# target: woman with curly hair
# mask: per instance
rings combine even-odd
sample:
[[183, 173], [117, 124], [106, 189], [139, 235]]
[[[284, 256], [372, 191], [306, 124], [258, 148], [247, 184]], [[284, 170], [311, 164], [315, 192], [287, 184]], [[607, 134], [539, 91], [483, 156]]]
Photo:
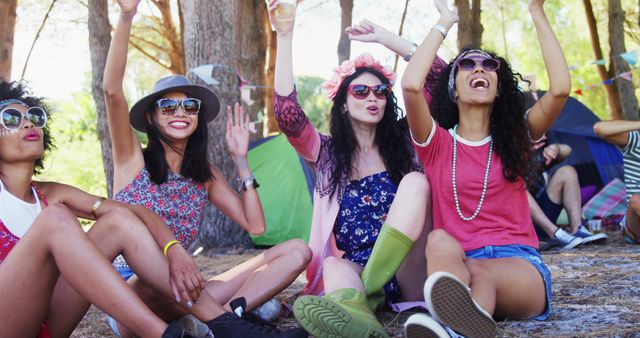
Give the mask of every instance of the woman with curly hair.
[[545, 319], [549, 316], [551, 301], [551, 284], [549, 271], [536, 251], [538, 244], [529, 213], [525, 181], [529, 175], [532, 141], [540, 139], [558, 116], [570, 92], [570, 77], [561, 47], [550, 26], [543, 8], [544, 0], [530, 0], [528, 6], [539, 40], [550, 83], [549, 91], [530, 110], [526, 111], [523, 94], [518, 88], [517, 74], [512, 71], [507, 61], [491, 53], [475, 49], [463, 50], [445, 69], [433, 94], [433, 110], [424, 101], [422, 90], [425, 77], [447, 32], [458, 19], [457, 14], [449, 9], [445, 0], [435, 0], [441, 18], [417, 49], [402, 78], [402, 86], [409, 124], [415, 147], [431, 184], [434, 230], [430, 233], [426, 250], [428, 278], [424, 287], [424, 295], [427, 306], [434, 319], [422, 314], [412, 315], [405, 325], [409, 337], [421, 337], [428, 333], [448, 337], [443, 325], [467, 337], [493, 337], [497, 333], [493, 317], [520, 319]]
[[[332, 79], [322, 85], [331, 102], [330, 135], [324, 135], [315, 130], [298, 103], [292, 68], [292, 45], [293, 25], [289, 22], [285, 28], [274, 20], [278, 43], [275, 78], [275, 116], [279, 126], [295, 149], [315, 170], [317, 176], [313, 199], [314, 205], [309, 244], [314, 254], [306, 274], [308, 282], [301, 297], [294, 303], [294, 313], [299, 322], [313, 335], [319, 337], [387, 337], [386, 332], [373, 313], [385, 301], [418, 300], [422, 298], [422, 284], [426, 276], [424, 254], [426, 234], [431, 228], [426, 216], [429, 205], [429, 195], [416, 193], [430, 188], [411, 146], [407, 126], [391, 89], [396, 75], [369, 54], [361, 55], [335, 69]], [[279, 0], [272, 0], [269, 6], [271, 14], [279, 4]]]

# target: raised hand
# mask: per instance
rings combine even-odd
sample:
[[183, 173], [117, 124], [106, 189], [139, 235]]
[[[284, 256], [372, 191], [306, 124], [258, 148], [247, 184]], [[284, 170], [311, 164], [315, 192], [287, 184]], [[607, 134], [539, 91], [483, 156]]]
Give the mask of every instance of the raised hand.
[[122, 15], [123, 14], [135, 14], [137, 10], [137, 8], [140, 2], [140, 0], [118, 0], [118, 4], [121, 10]]
[[[451, 9], [448, 7], [447, 0], [435, 0], [434, 2], [437, 9], [441, 15], [441, 17], [453, 23], [458, 22], [459, 18], [458, 16], [457, 9]], [[533, 1], [535, 0], [530, 0]]]
[[233, 113], [231, 106], [227, 106], [227, 125], [225, 137], [229, 153], [237, 164], [238, 159], [246, 158], [248, 149], [250, 133], [249, 126], [250, 122], [249, 117], [244, 111], [243, 107], [236, 103], [233, 109]]
[[299, 1], [294, 0], [292, 5], [291, 1], [283, 0], [268, 0], [268, 12], [271, 23], [278, 35], [283, 36], [292, 32], [294, 28], [297, 3]]
[[379, 25], [366, 19], [357, 24], [346, 28], [344, 33], [347, 33], [350, 40], [365, 42], [371, 42], [382, 43], [383, 38], [385, 33], [389, 33], [386, 29]]

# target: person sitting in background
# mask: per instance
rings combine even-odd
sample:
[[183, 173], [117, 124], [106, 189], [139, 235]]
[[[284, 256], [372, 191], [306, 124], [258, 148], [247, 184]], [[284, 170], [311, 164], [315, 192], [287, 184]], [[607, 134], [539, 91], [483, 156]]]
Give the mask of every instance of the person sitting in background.
[[[535, 157], [543, 171], [533, 184], [528, 185], [529, 195], [529, 201], [531, 216], [539, 238], [543, 240], [550, 238], [546, 246], [541, 246], [541, 250], [559, 247], [566, 250], [571, 249], [581, 244], [606, 240], [607, 234], [593, 234], [583, 225], [581, 215], [581, 199], [579, 182], [576, 170], [572, 166], [566, 165], [562, 166], [549, 176], [549, 168], [565, 159], [572, 153], [570, 145], [557, 143], [547, 144], [545, 138], [535, 145], [536, 151]], [[555, 225], [563, 208], [567, 210], [569, 221], [569, 232]]]
[[594, 126], [594, 132], [603, 139], [615, 145], [621, 149], [623, 155], [624, 177], [625, 188], [627, 195], [628, 208], [625, 216], [620, 223], [624, 240], [628, 243], [633, 244], [640, 244], [640, 121], [611, 120], [613, 121], [603, 121], [597, 122]]

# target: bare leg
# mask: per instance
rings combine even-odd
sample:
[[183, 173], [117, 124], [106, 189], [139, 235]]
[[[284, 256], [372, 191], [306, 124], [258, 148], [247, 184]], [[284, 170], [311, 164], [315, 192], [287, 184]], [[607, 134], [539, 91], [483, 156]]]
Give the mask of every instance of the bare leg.
[[627, 229], [636, 239], [640, 239], [640, 194], [636, 194], [631, 197], [628, 205], [628, 209], [627, 213], [626, 224]]
[[215, 277], [206, 284], [205, 290], [221, 304], [226, 304], [237, 297], [245, 297], [247, 301], [247, 309], [251, 310], [273, 297], [291, 284], [306, 267], [311, 257], [310, 250], [303, 240], [293, 239], [271, 248], [257, 256]]
[[471, 288], [471, 295], [481, 307], [489, 313], [504, 317], [515, 318], [529, 318], [543, 312], [546, 304], [546, 294], [542, 278], [534, 266], [525, 260], [517, 258], [483, 259], [467, 259], [458, 241], [443, 230], [437, 229], [431, 232], [427, 245], [427, 265], [429, 274], [439, 271], [445, 271], [453, 274]]
[[323, 282], [325, 295], [340, 289], [351, 288], [356, 289], [363, 293], [364, 293], [364, 289], [362, 281], [360, 277], [363, 267], [357, 264], [347, 260], [335, 257], [327, 257], [323, 262]]
[[547, 192], [550, 199], [554, 203], [563, 205], [567, 212], [569, 217], [570, 229], [570, 233], [574, 234], [582, 223], [581, 212], [581, 196], [579, 183], [577, 173], [573, 167], [569, 166], [563, 166], [554, 173], [547, 186]]
[[[403, 178], [393, 203], [388, 214], [387, 223], [393, 226], [397, 224], [405, 228], [398, 228], [406, 234], [415, 242], [412, 247], [396, 275], [404, 300], [423, 300], [423, 284], [427, 277], [425, 250], [427, 242], [427, 236], [432, 229], [431, 206], [431, 194], [428, 180], [423, 174], [411, 173]], [[417, 229], [421, 229], [421, 233], [416, 235]]]
[[532, 195], [527, 191], [527, 195], [529, 203], [531, 217], [534, 224], [538, 226], [551, 238], [555, 238], [555, 233], [558, 228], [553, 222], [548, 219]]
[[[124, 322], [142, 336], [149, 337], [160, 337], [167, 325], [154, 315], [123, 281], [114, 270], [111, 265], [84, 233], [75, 216], [65, 206], [53, 204], [43, 210], [33, 223], [32, 227], [16, 246], [7, 258], [0, 266], [0, 297], [4, 303], [13, 306], [0, 308], [0, 332], [9, 337], [35, 336], [48, 308], [53, 313], [69, 313], [77, 316], [80, 311], [76, 308], [59, 307], [55, 302], [49, 304], [56, 282], [61, 274], [80, 294], [86, 295], [90, 302]], [[56, 326], [53, 318], [49, 318], [54, 336], [64, 336], [64, 332], [69, 332], [73, 328]], [[77, 318], [65, 321], [67, 323], [77, 322]], [[81, 304], [85, 311], [87, 305]], [[120, 306], [126, 302], [128, 306]]]

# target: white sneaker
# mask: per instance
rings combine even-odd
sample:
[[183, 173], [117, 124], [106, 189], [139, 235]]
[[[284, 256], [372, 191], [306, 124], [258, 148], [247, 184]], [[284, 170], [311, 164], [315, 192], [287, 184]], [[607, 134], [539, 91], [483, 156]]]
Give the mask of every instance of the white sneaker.
[[494, 338], [497, 333], [496, 324], [492, 317], [474, 301], [467, 286], [455, 276], [447, 272], [440, 271], [431, 275], [425, 283], [424, 290], [424, 295], [426, 304], [429, 311], [434, 318], [440, 322], [466, 337]]
[[428, 315], [420, 313], [417, 313], [410, 316], [404, 324], [405, 334], [406, 338], [458, 338], [462, 337], [449, 328], [439, 323]]

